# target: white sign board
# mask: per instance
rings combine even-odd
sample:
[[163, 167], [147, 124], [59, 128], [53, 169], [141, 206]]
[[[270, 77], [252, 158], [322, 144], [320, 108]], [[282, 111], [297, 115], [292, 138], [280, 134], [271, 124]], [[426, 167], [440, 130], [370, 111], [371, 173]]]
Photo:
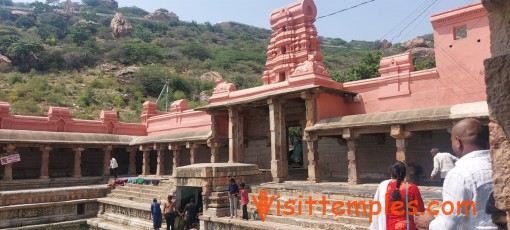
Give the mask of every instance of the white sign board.
[[18, 153], [8, 153], [0, 155], [0, 161], [2, 165], [10, 164], [13, 163], [21, 161], [20, 156]]

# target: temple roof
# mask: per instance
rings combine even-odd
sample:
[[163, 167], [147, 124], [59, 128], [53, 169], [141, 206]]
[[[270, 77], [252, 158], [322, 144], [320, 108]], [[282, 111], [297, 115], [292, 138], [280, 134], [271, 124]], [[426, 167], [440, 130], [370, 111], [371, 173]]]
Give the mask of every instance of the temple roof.
[[127, 145], [133, 140], [133, 136], [107, 134], [87, 133], [56, 132], [38, 131], [16, 130], [0, 129], [0, 142], [21, 143], [32, 143], [55, 144], [93, 144], [116, 145]]
[[159, 135], [150, 136], [136, 137], [129, 145], [135, 145], [155, 143], [168, 143], [175, 142], [202, 141], [206, 140], [212, 136], [212, 130], [200, 130], [198, 131], [182, 132]]
[[398, 125], [421, 122], [432, 122], [443, 121], [467, 118], [488, 118], [488, 106], [486, 102], [475, 102], [477, 103], [456, 104], [458, 105], [420, 109], [396, 111], [376, 113], [344, 116], [325, 119], [318, 122], [313, 126], [306, 129], [308, 131], [316, 131], [343, 128], [350, 128], [370, 126]]

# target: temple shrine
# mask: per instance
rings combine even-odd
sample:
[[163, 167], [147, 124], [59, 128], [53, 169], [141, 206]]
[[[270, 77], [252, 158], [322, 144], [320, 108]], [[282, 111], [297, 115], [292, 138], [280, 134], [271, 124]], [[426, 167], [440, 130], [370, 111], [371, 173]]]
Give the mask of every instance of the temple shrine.
[[[312, 0], [301, 0], [271, 12], [270, 21], [273, 32], [267, 51], [266, 70], [261, 78], [262, 86], [237, 91], [234, 84], [218, 79], [209, 105], [193, 110], [187, 110], [187, 100], [174, 101], [169, 112], [158, 111], [154, 102], [144, 102], [140, 123], [121, 123], [114, 111], [102, 111], [98, 121], [73, 119], [68, 108], [50, 107], [46, 118], [10, 114], [8, 103], [0, 102], [0, 153], [19, 153], [21, 161], [0, 166], [0, 228], [13, 228], [34, 225], [76, 226], [85, 223], [95, 229], [116, 229], [120, 226], [130, 226], [136, 229], [151, 229], [149, 209], [153, 195], [164, 201], [167, 194], [172, 193], [182, 200], [194, 195], [202, 206], [201, 229], [266, 229], [270, 227], [314, 229], [317, 225], [324, 229], [369, 229], [366, 217], [305, 219], [301, 225], [294, 225], [288, 218], [271, 213], [266, 222], [244, 222], [222, 218], [228, 215], [227, 179], [233, 177], [252, 186], [251, 192], [256, 193], [262, 189], [282, 193], [290, 199], [300, 193], [318, 194], [330, 188], [331, 199], [357, 198], [370, 200], [377, 184], [388, 177], [388, 166], [396, 160], [404, 162], [409, 168], [407, 178], [419, 185], [430, 186], [427, 181], [433, 166], [429, 150], [434, 146], [451, 153], [450, 134], [452, 126], [462, 118], [475, 117], [487, 123], [489, 114], [486, 98], [483, 61], [491, 56], [489, 22], [487, 12], [480, 2], [436, 14], [431, 17], [435, 44], [436, 68], [418, 71], [414, 70], [411, 51], [381, 59], [379, 77], [342, 84], [332, 80], [323, 62], [317, 30], [314, 25], [318, 10]], [[107, 188], [110, 155], [118, 160], [120, 177], [158, 180], [159, 185], [130, 185], [113, 189]], [[303, 166], [296, 168], [289, 166], [289, 128], [301, 128], [303, 141]], [[440, 187], [432, 187], [423, 194], [431, 194], [430, 199], [437, 198]], [[456, 36], [459, 27], [467, 30], [467, 36]], [[256, 209], [250, 202], [250, 213]]]

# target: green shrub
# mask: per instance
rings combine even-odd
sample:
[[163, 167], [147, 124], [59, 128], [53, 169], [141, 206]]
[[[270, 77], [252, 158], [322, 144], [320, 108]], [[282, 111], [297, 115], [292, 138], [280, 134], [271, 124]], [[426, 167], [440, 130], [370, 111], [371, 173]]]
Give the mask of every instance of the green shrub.
[[16, 26], [19, 27], [26, 29], [27, 29], [35, 25], [36, 23], [35, 19], [31, 17], [25, 16], [20, 16], [16, 21]]
[[131, 7], [122, 7], [117, 9], [117, 11], [121, 13], [126, 16], [140, 16], [142, 17], [150, 13], [138, 7], [134, 6]]
[[125, 107], [125, 102], [123, 98], [121, 97], [123, 96], [117, 95], [114, 99], [114, 101], [116, 105], [118, 108], [122, 108]]
[[16, 84], [17, 83], [24, 83], [23, 78], [20, 74], [16, 73], [11, 75], [10, 75], [7, 80], [8, 83], [12, 85]]
[[94, 89], [99, 89], [103, 88], [103, 84], [97, 79], [94, 79], [90, 84], [89, 86]]
[[75, 77], [74, 78], [75, 82], [79, 84], [84, 83], [84, 79], [83, 76], [79, 75]]
[[173, 100], [177, 100], [186, 99], [186, 95], [183, 91], [179, 90], [175, 91], [172, 95], [172, 98]]
[[11, 103], [11, 105], [12, 113], [17, 114], [25, 115], [40, 116], [44, 116], [45, 114], [43, 110], [40, 106], [35, 100], [31, 98], [28, 98], [24, 100], [18, 100]]
[[142, 86], [147, 95], [154, 97], [158, 97], [165, 84], [165, 83], [168, 78], [169, 74], [167, 70], [161, 67], [157, 66], [145, 66], [147, 67], [142, 67], [139, 71], [134, 74], [134, 78], [136, 82]]
[[[12, 12], [6, 9], [0, 9], [0, 20], [5, 21], [11, 21], [16, 19], [16, 16], [11, 13]], [[1, 1], [3, 0], [0, 0]]]
[[39, 62], [39, 57], [44, 51], [44, 47], [40, 44], [36, 43], [18, 42], [11, 45], [8, 50], [7, 54], [11, 60], [14, 65], [18, 67], [21, 72], [27, 72], [34, 68], [38, 66]]
[[122, 45], [117, 49], [111, 51], [108, 56], [113, 60], [126, 65], [140, 63], [157, 63], [162, 61], [163, 54], [162, 50], [157, 46], [153, 44], [144, 42], [140, 40], [132, 40]]
[[78, 96], [77, 101], [77, 102], [80, 107], [87, 107], [96, 104], [97, 102], [95, 99], [95, 95], [92, 90], [92, 89], [88, 87]]
[[20, 40], [19, 36], [15, 35], [3, 35], [5, 36], [0, 36], [0, 53], [5, 54], [8, 50], [11, 45], [16, 42]]

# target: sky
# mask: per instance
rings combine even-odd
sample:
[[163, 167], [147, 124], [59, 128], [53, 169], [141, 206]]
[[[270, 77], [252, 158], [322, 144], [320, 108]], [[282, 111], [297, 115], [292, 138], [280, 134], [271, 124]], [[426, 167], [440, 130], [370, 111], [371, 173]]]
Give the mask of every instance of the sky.
[[[322, 16], [368, 1], [372, 1], [350, 10], [317, 20], [315, 24], [321, 37], [341, 38], [348, 41], [353, 40], [363, 40], [372, 41], [386, 39], [393, 42], [402, 42], [420, 35], [431, 33], [432, 29], [429, 16], [436, 13], [476, 2], [472, 0], [315, 0], [318, 10], [318, 16]], [[190, 21], [194, 20], [200, 23], [209, 22], [213, 23], [228, 21], [233, 21], [264, 28], [270, 29], [269, 16], [272, 11], [297, 0], [142, 0], [118, 0], [120, 7], [127, 6], [136, 6], [151, 12], [159, 8], [164, 8], [175, 13], [184, 21]], [[17, 2], [31, 2], [34, 0], [13, 0]]]

